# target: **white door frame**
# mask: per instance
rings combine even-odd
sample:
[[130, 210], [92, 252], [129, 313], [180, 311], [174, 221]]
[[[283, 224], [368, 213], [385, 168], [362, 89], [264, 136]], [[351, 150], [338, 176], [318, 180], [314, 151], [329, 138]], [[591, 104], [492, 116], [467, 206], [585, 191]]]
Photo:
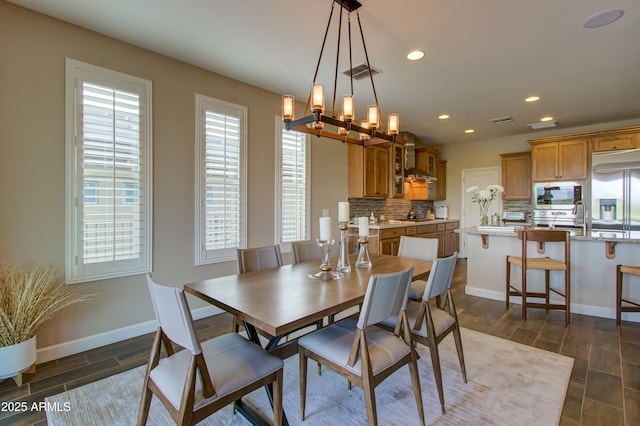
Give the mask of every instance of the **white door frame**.
[[[476, 185], [482, 189], [491, 184], [497, 184], [501, 185], [501, 167], [485, 167], [487, 168], [462, 169], [461, 190], [461, 228], [466, 228], [476, 226], [480, 223], [480, 215], [479, 208], [471, 199], [471, 194], [466, 192], [467, 188]], [[502, 214], [502, 197], [500, 193], [491, 204], [488, 212], [489, 216], [495, 213]], [[460, 257], [466, 257], [467, 238], [467, 234], [463, 232], [460, 247]]]

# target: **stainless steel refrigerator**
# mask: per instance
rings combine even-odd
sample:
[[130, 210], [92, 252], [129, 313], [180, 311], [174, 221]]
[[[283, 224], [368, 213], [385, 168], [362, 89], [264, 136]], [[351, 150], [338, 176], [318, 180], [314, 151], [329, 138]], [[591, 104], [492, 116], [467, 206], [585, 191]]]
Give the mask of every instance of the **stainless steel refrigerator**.
[[640, 230], [640, 148], [631, 150], [613, 151], [593, 153], [592, 160], [591, 205], [591, 226], [593, 230], [635, 231]]

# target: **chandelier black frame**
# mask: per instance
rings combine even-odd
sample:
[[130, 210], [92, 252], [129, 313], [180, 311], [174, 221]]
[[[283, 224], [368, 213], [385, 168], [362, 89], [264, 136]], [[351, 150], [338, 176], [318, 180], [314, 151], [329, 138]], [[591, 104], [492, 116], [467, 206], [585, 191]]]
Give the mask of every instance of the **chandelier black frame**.
[[[396, 112], [389, 114], [388, 133], [381, 131], [379, 105], [358, 9], [362, 6], [357, 0], [332, 0], [331, 10], [313, 80], [313, 87], [310, 93], [305, 110], [305, 116], [299, 119], [294, 119], [294, 109], [295, 101], [292, 95], [283, 95], [282, 116], [286, 129], [321, 136], [348, 143], [364, 146], [388, 143], [396, 143], [405, 144], [405, 140], [397, 136], [399, 132], [399, 116]], [[367, 120], [356, 125], [353, 113], [353, 73], [351, 39], [351, 14], [354, 10], [356, 14], [375, 103], [367, 108]], [[333, 116], [325, 115], [324, 100], [324, 86], [316, 81], [329, 31], [336, 3], [341, 6], [338, 29], [337, 46], [333, 87], [332, 112]], [[336, 117], [335, 110], [336, 94], [342, 25], [342, 17], [345, 9], [348, 13], [348, 31], [350, 82], [350, 93], [343, 101], [343, 113]], [[326, 130], [323, 124], [327, 124], [337, 127], [337, 133]], [[351, 137], [350, 131], [358, 133], [358, 137]]]

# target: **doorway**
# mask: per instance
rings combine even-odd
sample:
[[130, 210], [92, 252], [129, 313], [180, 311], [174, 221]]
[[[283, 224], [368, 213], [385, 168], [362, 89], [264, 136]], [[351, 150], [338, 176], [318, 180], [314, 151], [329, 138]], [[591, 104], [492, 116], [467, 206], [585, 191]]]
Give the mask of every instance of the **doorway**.
[[[461, 218], [461, 228], [477, 226], [480, 222], [480, 210], [477, 204], [473, 202], [471, 193], [466, 192], [467, 188], [473, 186], [477, 186], [481, 189], [485, 188], [489, 185], [501, 184], [501, 167], [489, 167], [491, 168], [462, 169], [461, 208], [462, 215]], [[496, 212], [501, 216], [502, 208], [502, 197], [500, 193], [490, 205], [488, 213], [489, 217]], [[467, 237], [467, 233], [462, 234], [460, 249], [460, 257], [466, 257]]]

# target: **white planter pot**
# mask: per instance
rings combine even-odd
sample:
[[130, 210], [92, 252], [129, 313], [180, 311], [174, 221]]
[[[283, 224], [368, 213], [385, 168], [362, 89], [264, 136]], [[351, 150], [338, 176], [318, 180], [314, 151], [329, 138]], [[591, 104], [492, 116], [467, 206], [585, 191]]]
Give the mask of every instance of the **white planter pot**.
[[27, 369], [36, 362], [36, 335], [30, 339], [15, 345], [4, 347], [0, 347], [0, 360], [3, 360], [0, 364], [0, 379], [3, 379], [16, 376], [19, 373]]

